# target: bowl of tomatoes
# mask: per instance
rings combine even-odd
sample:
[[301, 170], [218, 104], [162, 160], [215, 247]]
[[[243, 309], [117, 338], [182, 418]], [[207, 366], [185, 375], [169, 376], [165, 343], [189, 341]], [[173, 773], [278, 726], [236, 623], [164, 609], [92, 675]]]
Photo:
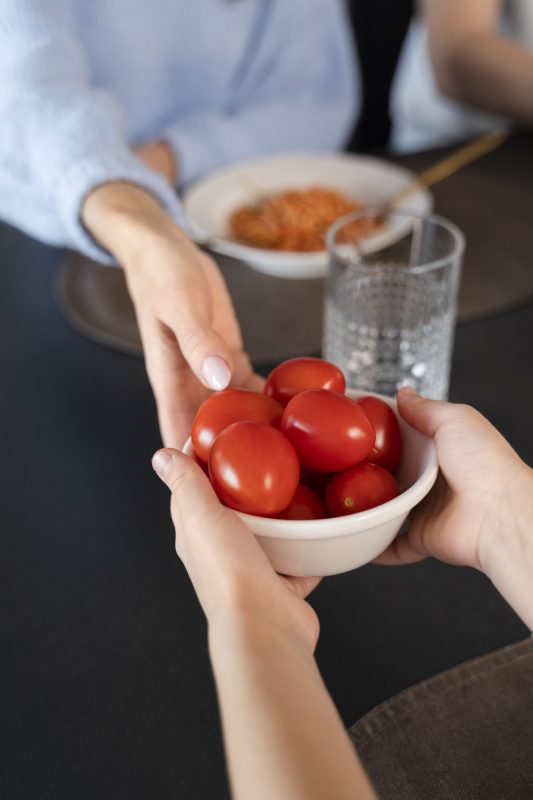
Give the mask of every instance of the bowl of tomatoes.
[[300, 358], [281, 363], [268, 377], [262, 393], [230, 388], [213, 394], [199, 407], [184, 452], [193, 457], [206, 472], [221, 502], [236, 511], [250, 527], [277, 572], [301, 576], [323, 576], [349, 571], [373, 560], [394, 540], [411, 510], [427, 495], [437, 478], [438, 466], [434, 442], [411, 427], [398, 415], [395, 399], [346, 388], [344, 376], [336, 366], [320, 359]]

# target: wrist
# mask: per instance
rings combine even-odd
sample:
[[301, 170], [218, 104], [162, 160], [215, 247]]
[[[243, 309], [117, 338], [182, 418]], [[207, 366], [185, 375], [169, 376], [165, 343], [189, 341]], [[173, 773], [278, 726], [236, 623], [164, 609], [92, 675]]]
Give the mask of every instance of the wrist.
[[211, 659], [215, 661], [225, 657], [230, 653], [249, 653], [260, 659], [278, 654], [284, 658], [289, 655], [296, 656], [305, 661], [314, 662], [314, 655], [298, 631], [289, 626], [275, 621], [261, 613], [252, 612], [218, 613], [209, 620], [208, 629], [208, 636]]
[[479, 561], [482, 570], [491, 581], [499, 592], [528, 626], [533, 630], [533, 597], [531, 593], [533, 582], [533, 471], [524, 465], [513, 481], [513, 490], [503, 496], [499, 505], [500, 512], [493, 519], [489, 520], [488, 534], [481, 541], [479, 551]]
[[174, 187], [178, 179], [178, 164], [176, 155], [174, 150], [170, 143], [165, 140], [155, 140], [134, 148], [135, 154], [149, 167], [167, 179]]
[[497, 507], [486, 522], [479, 546], [479, 563], [482, 571], [490, 578], [501, 570], [502, 564], [527, 555], [533, 558], [533, 470], [523, 464], [511, 479], [512, 486], [498, 498]]
[[188, 238], [174, 223], [154, 196], [140, 187], [123, 182], [115, 182], [96, 187], [87, 197], [82, 208], [82, 221], [93, 237], [113, 255], [122, 266], [127, 267], [135, 261], [134, 254], [142, 247], [150, 246], [157, 239], [170, 234], [175, 237]]

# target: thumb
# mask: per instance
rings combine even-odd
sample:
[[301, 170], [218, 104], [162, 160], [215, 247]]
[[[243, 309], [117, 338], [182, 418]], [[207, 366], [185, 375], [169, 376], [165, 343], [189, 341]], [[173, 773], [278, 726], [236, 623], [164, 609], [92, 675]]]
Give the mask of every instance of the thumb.
[[181, 311], [179, 321], [173, 326], [173, 330], [184, 358], [200, 381], [209, 388], [216, 391], [224, 389], [229, 385], [231, 379], [232, 363], [230, 349], [220, 334], [212, 328], [207, 315], [201, 310], [190, 307]]
[[433, 438], [441, 425], [457, 414], [457, 407], [445, 401], [433, 400], [418, 395], [414, 389], [408, 387], [400, 390], [397, 395], [398, 410], [402, 418], [410, 425], [424, 435]]
[[251, 532], [235, 513], [221, 504], [202, 469], [192, 458], [174, 449], [165, 448], [156, 452], [152, 460], [153, 468], [172, 493], [171, 510], [176, 536], [176, 550], [189, 573], [204, 608], [208, 605], [208, 595], [215, 591], [215, 587], [227, 586], [227, 579], [231, 574], [242, 573], [244, 569], [268, 565], [268, 561]]
[[172, 494], [173, 505], [182, 517], [197, 515], [212, 511], [219, 512], [220, 504], [207, 477], [200, 466], [191, 458], [183, 453], [174, 449], [166, 448], [157, 451], [153, 457], [152, 464], [155, 471], [161, 479], [168, 487]]

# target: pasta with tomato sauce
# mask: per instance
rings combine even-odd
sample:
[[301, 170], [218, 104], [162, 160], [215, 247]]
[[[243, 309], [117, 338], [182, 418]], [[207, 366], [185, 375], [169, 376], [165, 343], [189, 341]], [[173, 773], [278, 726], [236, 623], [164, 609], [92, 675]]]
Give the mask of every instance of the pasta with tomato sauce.
[[[364, 209], [362, 205], [336, 191], [320, 187], [313, 187], [305, 190], [290, 190], [267, 197], [255, 203], [238, 208], [231, 216], [229, 222], [230, 235], [241, 244], [263, 249], [306, 252], [325, 250], [325, 236], [330, 226], [339, 218], [349, 213]], [[381, 224], [371, 217], [354, 221], [350, 227], [350, 233], [354, 240], [369, 234]]]

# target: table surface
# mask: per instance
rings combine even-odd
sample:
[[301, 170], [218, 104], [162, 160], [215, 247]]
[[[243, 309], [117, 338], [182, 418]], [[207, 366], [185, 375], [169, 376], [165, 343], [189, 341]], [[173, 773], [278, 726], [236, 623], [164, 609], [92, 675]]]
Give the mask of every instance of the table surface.
[[[0, 711], [3, 732], [0, 795], [4, 800], [168, 800], [180, 797], [215, 800], [228, 797], [215, 696], [207, 655], [205, 623], [184, 570], [175, 556], [166, 490], [152, 472], [149, 459], [159, 443], [154, 406], [141, 361], [95, 345], [71, 330], [57, 309], [52, 282], [61, 254], [8, 229], [0, 230], [0, 440], [2, 444], [2, 509]], [[371, 566], [324, 581], [311, 598], [323, 625], [317, 654], [320, 670], [347, 725], [391, 695], [436, 672], [526, 636], [528, 632], [483, 576], [472, 570], [453, 568], [430, 560], [410, 567], [393, 569]], [[490, 319], [462, 324], [457, 329], [450, 399], [474, 404], [493, 421], [527, 461], [533, 462], [531, 338], [533, 312], [531, 304]]]

